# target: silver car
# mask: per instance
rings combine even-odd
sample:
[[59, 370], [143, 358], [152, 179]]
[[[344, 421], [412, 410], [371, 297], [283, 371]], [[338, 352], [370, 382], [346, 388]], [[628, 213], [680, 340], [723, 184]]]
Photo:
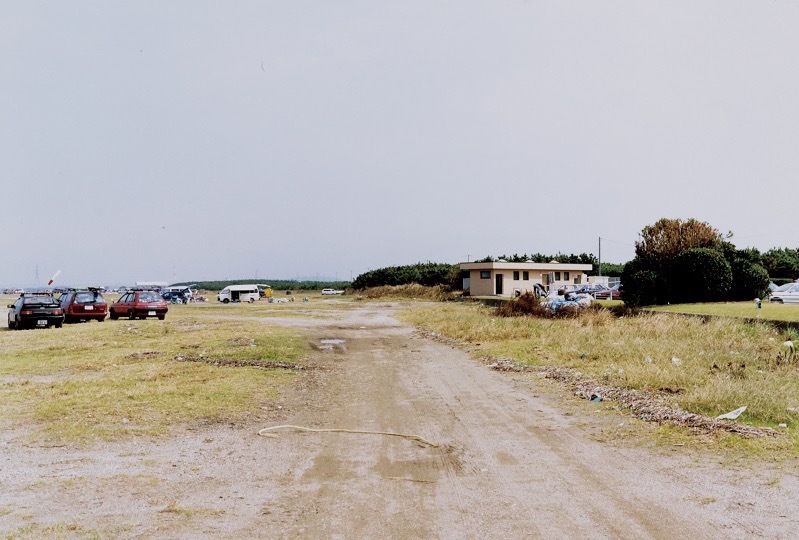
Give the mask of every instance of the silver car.
[[776, 303], [799, 303], [799, 281], [793, 283], [789, 283], [776, 288], [771, 294], [769, 301]]

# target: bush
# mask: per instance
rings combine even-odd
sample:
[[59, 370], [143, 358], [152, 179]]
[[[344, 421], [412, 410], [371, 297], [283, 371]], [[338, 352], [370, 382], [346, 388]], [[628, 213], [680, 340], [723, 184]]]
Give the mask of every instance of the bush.
[[762, 266], [745, 259], [737, 259], [731, 263], [733, 279], [731, 297], [734, 300], [750, 300], [754, 298], [760, 298], [764, 297], [768, 289], [769, 281], [769, 277], [766, 269]]
[[656, 269], [650, 268], [637, 257], [625, 265], [621, 278], [624, 285], [624, 303], [633, 306], [641, 306], [652, 305], [666, 302], [666, 279], [662, 272]]
[[719, 301], [727, 298], [732, 286], [733, 277], [731, 266], [718, 250], [707, 248], [691, 248], [678, 255], [674, 263], [671, 300], [678, 303]]

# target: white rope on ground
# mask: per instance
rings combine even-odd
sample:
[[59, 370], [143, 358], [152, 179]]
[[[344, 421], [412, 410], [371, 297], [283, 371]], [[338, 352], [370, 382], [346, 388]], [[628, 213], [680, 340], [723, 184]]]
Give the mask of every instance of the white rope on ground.
[[417, 441], [431, 447], [437, 448], [439, 444], [436, 444], [416, 435], [388, 432], [360, 430], [353, 430], [337, 428], [315, 428], [293, 425], [280, 425], [264, 428], [258, 431], [259, 436], [274, 438], [278, 438], [278, 435], [271, 433], [266, 433], [274, 430], [287, 428], [301, 431], [314, 432], [333, 432], [338, 433], [361, 434], [392, 436], [404, 438]]

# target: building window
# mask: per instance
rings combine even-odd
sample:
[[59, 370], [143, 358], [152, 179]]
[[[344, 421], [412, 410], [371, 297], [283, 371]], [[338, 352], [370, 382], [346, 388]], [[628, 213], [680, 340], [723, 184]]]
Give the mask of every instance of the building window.
[[558, 272], [554, 272], [555, 276], [555, 281], [561, 281], [561, 272], [557, 271]]
[[565, 281], [569, 281], [570, 278], [569, 273], [570, 272], [564, 272], [564, 279]]
[[520, 274], [520, 272], [518, 271], [513, 271], [513, 280], [519, 280]]
[[529, 271], [523, 271], [523, 280], [525, 280], [525, 281], [529, 280]]
[[491, 277], [491, 272], [489, 271], [480, 271], [480, 279], [490, 279]]

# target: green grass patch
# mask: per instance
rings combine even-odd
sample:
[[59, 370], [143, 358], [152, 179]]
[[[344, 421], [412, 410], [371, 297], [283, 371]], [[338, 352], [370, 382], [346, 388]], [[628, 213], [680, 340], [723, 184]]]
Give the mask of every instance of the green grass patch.
[[[645, 312], [637, 316], [616, 317], [607, 310], [589, 311], [577, 318], [552, 320], [529, 317], [499, 318], [492, 309], [478, 304], [450, 304], [410, 307], [399, 314], [401, 318], [412, 324], [471, 344], [475, 355], [510, 359], [522, 365], [567, 367], [576, 369], [602, 383], [629, 389], [650, 390], [691, 412], [715, 416], [745, 405], [749, 408], [737, 421], [749, 424], [776, 427], [781, 423], [787, 423], [791, 449], [799, 450], [799, 437], [793, 435], [799, 426], [799, 358], [784, 358], [784, 339], [793, 337], [793, 333], [783, 333], [766, 324], [748, 323], [730, 318], [708, 319], [676, 316], [668, 313]], [[786, 447], [783, 442], [750, 443], [763, 449]], [[741, 437], [722, 437], [725, 445], [737, 444]]]
[[[197, 318], [171, 311], [166, 320], [92, 322], [65, 326], [57, 329], [0, 332], [0, 398], [4, 405], [0, 412], [0, 419], [14, 427], [28, 429], [32, 440], [60, 442], [102, 440], [139, 435], [159, 436], [168, 433], [173, 426], [203, 420], [220, 421], [238, 418], [262, 402], [276, 398], [280, 387], [293, 381], [296, 374], [290, 370], [213, 365], [214, 360], [301, 363], [308, 346], [303, 336], [297, 331], [268, 327], [256, 321]], [[200, 359], [205, 361], [178, 361], [186, 358]]]
[[754, 301], [748, 302], [728, 302], [712, 303], [680, 304], [661, 306], [655, 306], [646, 309], [651, 311], [719, 316], [795, 322], [799, 322], [799, 305], [789, 305], [773, 303], [766, 301], [762, 302], [760, 310], [756, 307]]

